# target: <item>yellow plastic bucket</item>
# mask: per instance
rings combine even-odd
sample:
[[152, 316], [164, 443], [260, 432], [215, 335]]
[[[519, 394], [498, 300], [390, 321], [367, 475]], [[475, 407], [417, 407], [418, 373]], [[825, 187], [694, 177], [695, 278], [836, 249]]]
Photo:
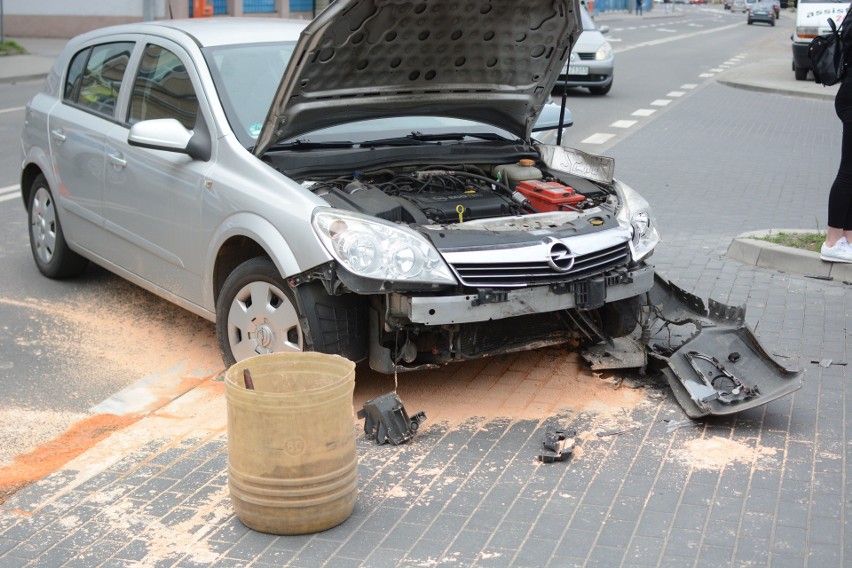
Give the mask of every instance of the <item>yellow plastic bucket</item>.
[[[246, 526], [261, 532], [285, 535], [313, 533], [331, 528], [345, 521], [353, 511], [357, 490], [357, 461], [353, 404], [355, 363], [340, 356], [309, 352], [263, 354], [238, 362], [227, 370], [225, 377], [228, 431], [228, 482], [231, 500], [237, 516]], [[247, 389], [244, 382], [244, 369], [249, 369], [255, 390]]]

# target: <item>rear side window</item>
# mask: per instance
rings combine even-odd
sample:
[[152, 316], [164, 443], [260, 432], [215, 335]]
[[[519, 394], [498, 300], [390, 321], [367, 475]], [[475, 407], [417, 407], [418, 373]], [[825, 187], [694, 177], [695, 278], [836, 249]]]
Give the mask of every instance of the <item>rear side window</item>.
[[186, 68], [176, 54], [160, 46], [150, 44], [146, 46], [137, 77], [133, 85], [128, 121], [131, 124], [145, 120], [168, 118], [175, 118], [187, 129], [193, 129], [198, 108], [198, 101], [190, 78]]
[[77, 53], [72, 59], [68, 69], [64, 92], [64, 100], [110, 118], [113, 117], [122, 82], [134, 45], [131, 41], [94, 46]]

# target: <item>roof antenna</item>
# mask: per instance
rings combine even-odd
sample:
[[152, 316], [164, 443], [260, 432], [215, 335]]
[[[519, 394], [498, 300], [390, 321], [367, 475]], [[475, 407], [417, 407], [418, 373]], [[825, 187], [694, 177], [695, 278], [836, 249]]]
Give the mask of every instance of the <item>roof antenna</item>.
[[171, 1], [168, 2], [169, 14], [169, 19], [174, 19], [172, 9]]

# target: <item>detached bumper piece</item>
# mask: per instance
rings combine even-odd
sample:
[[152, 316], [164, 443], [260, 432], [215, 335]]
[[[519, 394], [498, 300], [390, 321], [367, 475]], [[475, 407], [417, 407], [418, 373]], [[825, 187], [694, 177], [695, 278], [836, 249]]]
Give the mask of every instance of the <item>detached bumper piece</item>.
[[543, 451], [539, 454], [538, 458], [541, 462], [550, 463], [557, 461], [566, 461], [573, 454], [576, 432], [573, 430], [559, 430], [547, 429], [543, 442]]
[[648, 323], [650, 338], [648, 343], [649, 355], [666, 363], [662, 370], [678, 402], [690, 418], [698, 418], [710, 415], [728, 415], [768, 403], [801, 388], [802, 372], [787, 369], [775, 361], [766, 351], [745, 322], [745, 307], [730, 307], [710, 299], [707, 308], [701, 300], [657, 276], [654, 286], [648, 294], [651, 319]]
[[389, 442], [393, 445], [399, 445], [411, 439], [418, 429], [420, 424], [426, 420], [426, 414], [421, 411], [410, 417], [406, 411], [403, 404], [395, 392], [390, 392], [365, 402], [363, 409], [358, 411], [357, 415], [358, 419], [365, 419], [364, 430], [367, 437], [375, 437], [376, 442], [380, 445]]
[[631, 338], [622, 338], [592, 347], [582, 354], [594, 370], [639, 367], [645, 368], [645, 364], [662, 363], [662, 371], [678, 402], [689, 417], [695, 419], [710, 415], [728, 415], [768, 403], [801, 388], [802, 372], [787, 369], [775, 361], [764, 349], [745, 322], [745, 308], [728, 306], [710, 299], [706, 306], [702, 300], [656, 275], [654, 285], [648, 293], [641, 325]]

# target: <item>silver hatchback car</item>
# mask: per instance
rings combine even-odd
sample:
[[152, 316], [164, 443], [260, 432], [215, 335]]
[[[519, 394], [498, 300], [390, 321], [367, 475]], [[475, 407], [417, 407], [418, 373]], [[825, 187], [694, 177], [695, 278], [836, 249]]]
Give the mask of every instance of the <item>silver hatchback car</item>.
[[[28, 103], [22, 139], [22, 192], [29, 219], [32, 254], [41, 273], [54, 279], [78, 275], [91, 261], [216, 323], [219, 347], [226, 364], [271, 351], [308, 350], [337, 353], [387, 374], [563, 342], [608, 343], [635, 330], [656, 283], [653, 268], [646, 262], [660, 239], [647, 201], [613, 176], [613, 160], [535, 141], [533, 131], [559, 126], [559, 116], [546, 101], [581, 29], [578, 0], [456, 2], [439, 5], [362, 0], [337, 0], [310, 23], [241, 18], [223, 18], [129, 24], [88, 33], [69, 41], [39, 93]], [[768, 402], [772, 395], [747, 403], [737, 394], [723, 411]], [[701, 376], [692, 379], [695, 401], [709, 397]]]
[[583, 30], [575, 44], [568, 62], [562, 71], [557, 82], [557, 89], [563, 89], [567, 87], [586, 87], [592, 95], [605, 95], [610, 92], [614, 79], [614, 69], [615, 59], [612, 47], [604, 35], [609, 33], [609, 26], [605, 25], [597, 26], [585, 6], [581, 6], [581, 18]]

